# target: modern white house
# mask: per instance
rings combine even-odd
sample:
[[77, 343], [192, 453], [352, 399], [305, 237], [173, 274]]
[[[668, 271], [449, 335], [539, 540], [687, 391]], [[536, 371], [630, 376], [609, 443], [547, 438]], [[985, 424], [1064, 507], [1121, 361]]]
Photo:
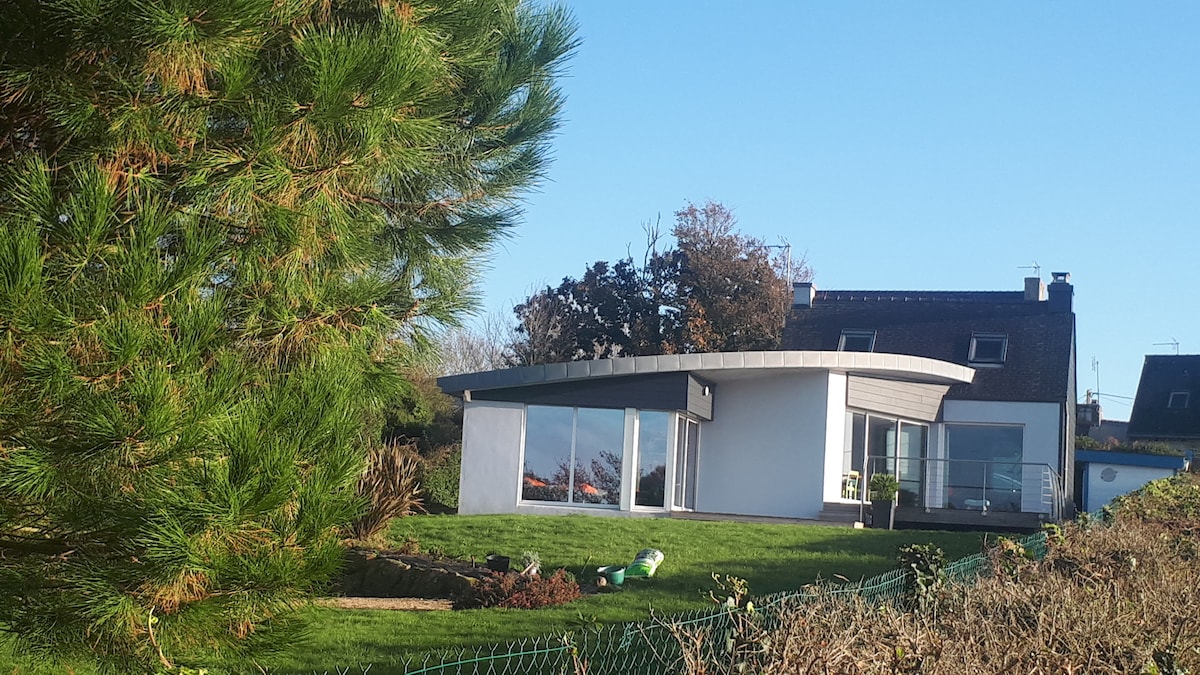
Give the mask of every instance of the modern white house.
[[897, 475], [901, 489], [897, 521], [920, 525], [960, 524], [1025, 528], [1062, 517], [1071, 500], [1074, 410], [1074, 317], [1070, 308], [1071, 288], [1063, 274], [1047, 293], [1040, 281], [1018, 292], [903, 292], [817, 291], [807, 284], [798, 284], [782, 350], [631, 357], [550, 364], [448, 376], [438, 385], [465, 402], [460, 513], [583, 513], [636, 516], [666, 516], [683, 513], [845, 520], [860, 519], [869, 475], [879, 471]]

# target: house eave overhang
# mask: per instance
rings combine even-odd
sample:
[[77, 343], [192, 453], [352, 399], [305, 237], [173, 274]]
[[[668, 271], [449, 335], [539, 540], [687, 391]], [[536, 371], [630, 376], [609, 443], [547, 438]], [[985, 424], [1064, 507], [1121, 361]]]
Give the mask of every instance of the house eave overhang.
[[748, 351], [671, 355], [644, 356], [557, 363], [446, 376], [437, 380], [439, 387], [448, 394], [462, 396], [464, 392], [603, 378], [622, 377], [656, 373], [689, 372], [712, 382], [777, 373], [825, 371], [904, 381], [937, 384], [971, 383], [975, 372], [972, 368], [940, 360], [908, 355], [859, 352], [821, 351]]

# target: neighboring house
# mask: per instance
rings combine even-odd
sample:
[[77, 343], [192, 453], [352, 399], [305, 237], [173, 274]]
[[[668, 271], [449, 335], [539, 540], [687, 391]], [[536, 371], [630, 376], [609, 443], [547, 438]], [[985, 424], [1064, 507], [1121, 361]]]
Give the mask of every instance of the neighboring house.
[[1096, 512], [1117, 497], [1134, 491], [1151, 481], [1171, 476], [1189, 470], [1192, 458], [1190, 451], [1186, 456], [1153, 455], [1149, 454], [1092, 450], [1078, 450], [1076, 454], [1081, 490], [1080, 500], [1084, 511]]
[[1078, 451], [1077, 499], [1085, 511], [1095, 511], [1119, 496], [1134, 491], [1150, 481], [1189, 470], [1194, 449], [1200, 446], [1200, 355], [1147, 355], [1145, 360], [1129, 423], [1103, 421], [1100, 426], [1090, 429], [1087, 435], [1102, 441], [1108, 440], [1106, 433], [1120, 441], [1161, 444], [1179, 451], [1177, 455], [1152, 454], [1136, 452]]
[[1128, 434], [1129, 422], [1101, 419], [1099, 423], [1088, 426], [1085, 434], [1080, 430], [1080, 435], [1084, 435], [1103, 444], [1125, 444], [1129, 441]]
[[596, 513], [657, 516], [688, 512], [810, 519], [859, 519], [870, 473], [895, 472], [901, 483], [899, 522], [1028, 528], [1063, 516], [1071, 497], [1075, 411], [1074, 315], [1068, 274], [1060, 274], [1048, 290], [1035, 278], [1017, 292], [899, 292], [817, 291], [809, 284], [798, 284], [781, 351], [651, 356], [561, 363], [439, 378], [442, 389], [464, 399], [463, 459], [460, 496], [461, 513]]
[[1147, 355], [1145, 359], [1128, 427], [1129, 441], [1148, 441], [1165, 443], [1179, 450], [1200, 448], [1200, 355]]

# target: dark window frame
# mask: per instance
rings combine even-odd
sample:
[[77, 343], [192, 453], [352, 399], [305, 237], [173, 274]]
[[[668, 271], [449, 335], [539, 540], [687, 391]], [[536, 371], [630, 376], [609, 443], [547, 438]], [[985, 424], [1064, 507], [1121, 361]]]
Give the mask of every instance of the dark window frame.
[[[878, 331], [870, 329], [843, 329], [840, 336], [838, 346], [838, 351], [847, 352], [859, 352], [870, 353], [874, 351]], [[848, 340], [867, 340], [866, 349], [848, 349], [847, 344]]]
[[[525, 404], [520, 457], [522, 478], [518, 503], [569, 507], [574, 508], [621, 509], [620, 497], [625, 488], [623, 465], [626, 452], [624, 433], [624, 409], [587, 406], [569, 406], [538, 404]], [[596, 486], [586, 482], [576, 480], [581, 454], [580, 423], [581, 413], [600, 411], [607, 413], [620, 413], [623, 417], [620, 425], [621, 435], [620, 456], [622, 465], [614, 467], [621, 490], [615, 496], [615, 501], [605, 500], [609, 493], [604, 493], [599, 501], [591, 501], [584, 497], [586, 484], [595, 490]], [[565, 485], [541, 479], [537, 476], [529, 476], [528, 465], [530, 430], [530, 408], [552, 409], [558, 411], [571, 411], [570, 422], [570, 441], [568, 450]], [[562, 499], [542, 499], [526, 495], [540, 487], [551, 487], [550, 494], [561, 486], [566, 490]], [[586, 442], [582, 446], [585, 452], [589, 449]], [[540, 485], [532, 484], [531, 479], [539, 481]], [[597, 478], [588, 476], [593, 482]]]
[[[1173, 391], [1169, 394], [1167, 408], [1177, 410], [1188, 409], [1190, 402], [1190, 392], [1186, 391]], [[1182, 399], [1182, 405], [1176, 405], [1175, 403], [1178, 397]]]
[[[1008, 337], [1007, 333], [987, 332], [973, 332], [971, 336], [970, 348], [968, 356], [968, 363], [972, 365], [997, 366], [1003, 365], [1007, 360]], [[979, 347], [981, 342], [999, 342], [999, 356], [979, 355]]]

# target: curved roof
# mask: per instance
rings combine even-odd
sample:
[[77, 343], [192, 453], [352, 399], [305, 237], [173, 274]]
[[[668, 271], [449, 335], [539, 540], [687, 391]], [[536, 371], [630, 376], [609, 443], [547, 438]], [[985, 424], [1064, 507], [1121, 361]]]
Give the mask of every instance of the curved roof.
[[919, 356], [860, 352], [824, 351], [747, 351], [673, 355], [644, 356], [557, 363], [446, 376], [438, 379], [440, 389], [451, 394], [460, 394], [465, 391], [514, 387], [597, 378], [604, 378], [656, 373], [691, 372], [716, 382], [775, 372], [824, 370], [905, 381], [944, 384], [970, 383], [974, 376], [974, 369], [957, 364]]

